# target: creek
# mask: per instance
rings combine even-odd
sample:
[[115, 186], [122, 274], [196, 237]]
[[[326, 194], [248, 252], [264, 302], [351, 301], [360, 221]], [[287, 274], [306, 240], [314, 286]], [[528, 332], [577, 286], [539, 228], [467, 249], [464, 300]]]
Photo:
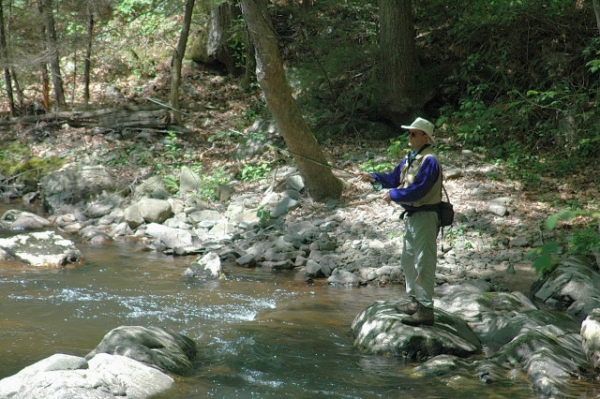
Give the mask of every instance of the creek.
[[475, 379], [455, 377], [449, 382], [430, 377], [414, 378], [412, 370], [417, 364], [390, 357], [362, 354], [354, 348], [350, 326], [355, 315], [374, 301], [392, 299], [404, 293], [399, 285], [355, 287], [330, 286], [322, 279], [309, 286], [301, 274], [292, 271], [278, 272], [225, 265], [227, 280], [205, 283], [183, 279], [182, 273], [194, 257], [173, 257], [153, 252], [145, 252], [136, 241], [122, 240], [101, 246], [76, 242], [86, 261], [77, 267], [58, 269], [35, 269], [0, 262], [0, 379], [16, 373], [24, 367], [58, 352], [82, 356], [90, 352], [111, 329], [123, 325], [159, 326], [170, 328], [195, 340], [198, 347], [195, 375], [176, 378], [175, 388], [163, 398], [362, 398], [529, 398], [534, 396], [527, 381], [517, 379], [509, 384], [484, 385]]

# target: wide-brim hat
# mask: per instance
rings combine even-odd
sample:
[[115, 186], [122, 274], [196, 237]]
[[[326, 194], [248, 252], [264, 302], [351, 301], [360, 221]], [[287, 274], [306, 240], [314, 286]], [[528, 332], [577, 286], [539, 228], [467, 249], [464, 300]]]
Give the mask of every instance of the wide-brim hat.
[[434, 128], [434, 124], [422, 118], [418, 117], [411, 125], [402, 125], [401, 127], [408, 130], [414, 129], [415, 130], [419, 130], [425, 132], [429, 137], [431, 143], [435, 145], [435, 140], [433, 134]]

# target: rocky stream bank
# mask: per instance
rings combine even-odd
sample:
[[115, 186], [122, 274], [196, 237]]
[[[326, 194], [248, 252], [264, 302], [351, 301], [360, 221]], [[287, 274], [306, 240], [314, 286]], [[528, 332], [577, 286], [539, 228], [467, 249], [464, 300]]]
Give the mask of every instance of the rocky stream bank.
[[[81, 259], [76, 244], [84, 240], [100, 246], [111, 240], [129, 240], [134, 250], [163, 252], [193, 259], [181, 278], [208, 280], [228, 279], [221, 264], [231, 262], [240, 267], [258, 267], [295, 273], [308, 284], [326, 282], [359, 287], [369, 284], [398, 284], [398, 300], [374, 303], [357, 315], [351, 327], [357, 348], [366, 353], [397, 356], [422, 362], [414, 371], [416, 376], [433, 375], [454, 385], [465, 379], [487, 384], [507, 383], [516, 378], [528, 379], [536, 396], [570, 397], [578, 381], [595, 381], [600, 363], [600, 314], [597, 309], [600, 298], [598, 265], [588, 259], [567, 258], [551, 273], [538, 277], [524, 256], [531, 248], [553, 238], [537, 227], [550, 211], [548, 207], [534, 201], [518, 184], [472, 177], [499, 172], [482, 168], [473, 153], [465, 150], [451, 157], [441, 157], [445, 167], [446, 187], [457, 212], [454, 226], [439, 241], [435, 326], [414, 328], [403, 325], [393, 306], [402, 300], [403, 276], [399, 266], [403, 227], [398, 206], [385, 204], [370, 187], [342, 174], [347, 186], [342, 200], [315, 204], [304, 191], [303, 183], [292, 166], [279, 167], [256, 189], [224, 190], [220, 202], [203, 201], [196, 195], [203, 181], [189, 167], [181, 167], [176, 196], [166, 189], [163, 178], [153, 176], [137, 179], [130, 185], [131, 195], [122, 195], [119, 175], [92, 157], [70, 163], [43, 178], [36, 193], [21, 193], [24, 201], [41, 201], [49, 212], [43, 215], [16, 209], [1, 215], [0, 228], [10, 233], [0, 241], [1, 257], [15, 267], [77, 267]], [[52, 378], [70, 378], [105, 361], [99, 354], [108, 353], [151, 364], [148, 378], [157, 370], [167, 377], [164, 386], [145, 392], [133, 388], [145, 385], [143, 381], [123, 378], [119, 390], [106, 378], [98, 378], [98, 384], [77, 383], [47, 385], [44, 378], [28, 370], [0, 381], [0, 398], [25, 398], [34, 389], [41, 395], [44, 386], [48, 397], [64, 397], [62, 389], [73, 389], [81, 397], [149, 397], [170, 387], [169, 373], [181, 373], [181, 368], [154, 367], [156, 339], [143, 334], [116, 334], [109, 340], [121, 350], [92, 351], [86, 358], [51, 358], [31, 367], [56, 372]], [[175, 338], [188, 360], [193, 357], [193, 343], [175, 333], [158, 333]], [[354, 162], [371, 155], [358, 154]]]

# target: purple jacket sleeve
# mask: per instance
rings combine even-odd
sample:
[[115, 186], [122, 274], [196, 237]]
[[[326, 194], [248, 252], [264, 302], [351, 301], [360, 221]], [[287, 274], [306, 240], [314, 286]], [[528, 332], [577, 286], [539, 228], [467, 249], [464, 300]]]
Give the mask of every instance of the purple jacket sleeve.
[[390, 174], [385, 174], [373, 173], [372, 176], [381, 183], [384, 188], [390, 188], [390, 198], [394, 201], [407, 203], [417, 201], [425, 196], [431, 189], [434, 185], [439, 175], [440, 171], [439, 165], [437, 161], [434, 157], [426, 157], [421, 166], [412, 184], [405, 188], [396, 188], [400, 183], [401, 173], [401, 169], [407, 159], [404, 159]]

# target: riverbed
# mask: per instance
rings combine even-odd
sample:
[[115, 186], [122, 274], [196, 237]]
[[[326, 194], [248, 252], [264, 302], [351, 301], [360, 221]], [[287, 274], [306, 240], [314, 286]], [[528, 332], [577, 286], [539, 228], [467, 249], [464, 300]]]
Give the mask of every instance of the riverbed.
[[144, 247], [135, 241], [123, 240], [100, 246], [78, 242], [85, 261], [76, 267], [55, 270], [27, 268], [8, 263], [0, 264], [0, 378], [14, 374], [24, 367], [57, 352], [83, 356], [90, 352], [111, 329], [123, 325], [160, 326], [170, 328], [195, 340], [198, 346], [195, 375], [177, 379], [176, 388], [164, 397], [173, 398], [365, 398], [427, 397], [431, 398], [466, 397], [531, 397], [532, 393], [526, 381], [517, 380], [509, 386], [458, 383], [452, 386], [432, 378], [411, 377], [414, 365], [397, 358], [362, 354], [354, 348], [350, 325], [356, 314], [374, 301], [391, 299], [404, 293], [399, 285], [355, 287], [330, 286], [323, 279], [308, 285], [301, 274], [293, 271], [278, 272], [225, 265], [226, 280], [204, 283], [183, 278], [182, 273], [194, 257], [175, 257], [144, 251]]

